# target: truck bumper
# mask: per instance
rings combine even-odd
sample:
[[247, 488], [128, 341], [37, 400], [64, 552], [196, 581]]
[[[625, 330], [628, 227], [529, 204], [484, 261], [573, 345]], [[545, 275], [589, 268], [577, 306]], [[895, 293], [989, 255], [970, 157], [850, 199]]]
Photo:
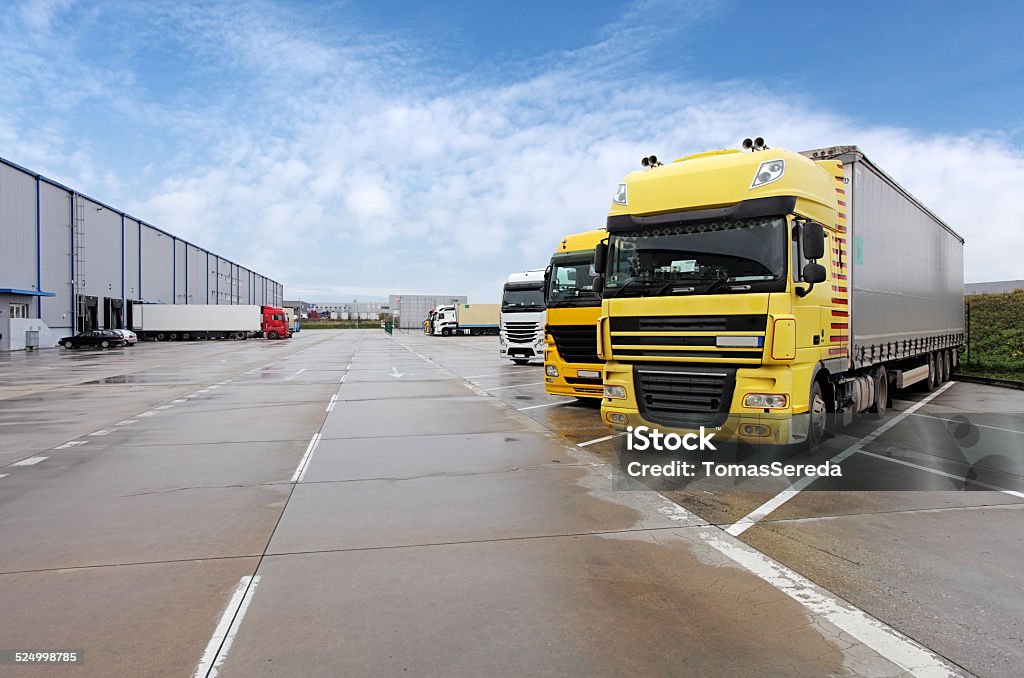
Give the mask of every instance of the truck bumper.
[[[608, 363], [605, 367], [603, 384], [622, 386], [627, 398], [619, 399], [602, 398], [601, 419], [615, 431], [624, 432], [630, 427], [644, 426], [662, 431], [683, 434], [697, 431], [700, 425], [716, 430], [715, 440], [742, 443], [780, 445], [798, 444], [806, 440], [809, 417], [806, 411], [806, 395], [797, 406], [803, 405], [803, 412], [794, 412], [794, 394], [809, 391], [809, 371], [804, 367], [794, 368], [784, 365], [773, 365], [736, 369], [731, 386], [732, 398], [719, 412], [692, 415], [693, 425], [658, 421], [654, 416], [644, 416], [637, 402], [637, 388], [633, 364]], [[742, 407], [744, 397], [750, 393], [787, 394], [789, 407], [770, 410]], [[680, 369], [685, 370], [686, 365], [677, 365]]]

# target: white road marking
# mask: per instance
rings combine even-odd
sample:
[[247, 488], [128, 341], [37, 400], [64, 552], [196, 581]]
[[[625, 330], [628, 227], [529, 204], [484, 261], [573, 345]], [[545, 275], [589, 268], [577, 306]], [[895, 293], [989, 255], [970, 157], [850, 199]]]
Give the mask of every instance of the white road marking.
[[625, 433], [617, 433], [615, 434], [575, 444], [579, 447], [584, 447], [616, 438], [625, 435]]
[[928, 414], [918, 413], [914, 413], [914, 416], [933, 419], [960, 424], [968, 423], [972, 426], [980, 428], [985, 428], [1024, 435], [1024, 431], [999, 427], [967, 421], [947, 418]]
[[290, 482], [296, 482], [301, 481], [305, 474], [307, 466], [313, 452], [317, 446], [322, 433], [318, 432], [313, 436], [291, 478]]
[[405, 373], [399, 373], [396, 367], [392, 366], [391, 371], [392, 369], [390, 376], [391, 376], [395, 378], [400, 378], [405, 375], [403, 374]]
[[77, 440], [73, 441], [70, 441], [58, 446], [53, 449], [57, 450], [66, 449], [77, 446], [87, 444], [88, 441], [82, 441]]
[[155, 408], [157, 410], [164, 410], [169, 409], [173, 407], [173, 405], [169, 404], [164, 404], [166, 405], [162, 405]]
[[863, 450], [860, 450], [860, 454], [935, 474], [981, 487], [1000, 492], [1016, 497], [1024, 499], [1024, 493], [985, 483], [981, 481], [970, 479], [933, 468], [921, 465]]
[[0, 479], [1, 479], [8, 476], [10, 474], [6, 474], [6, 473], [4, 474], [0, 474]]
[[474, 375], [462, 377], [464, 379], [475, 379], [493, 377], [509, 375], [513, 373], [510, 371], [508, 372], [498, 373], [478, 375]]
[[172, 403], [177, 404], [185, 403], [186, 401], [183, 399], [176, 399], [172, 401]]
[[221, 617], [193, 675], [194, 678], [211, 678], [217, 675], [218, 670], [225, 659], [243, 618], [247, 610], [260, 579], [259, 575], [242, 577]]
[[183, 397], [186, 399], [192, 399], [198, 397], [198, 394], [194, 393], [192, 394], [190, 394]]
[[344, 373], [339, 380], [339, 383], [344, 383], [346, 376]]
[[47, 456], [33, 456], [20, 461], [8, 465], [11, 466], [31, 466], [39, 463], [47, 459]]
[[157, 413], [156, 412], [151, 410], [140, 414], [136, 416], [142, 417], [146, 417], [153, 416]]
[[209, 390], [216, 389], [220, 387], [220, 384], [213, 384], [208, 387], [204, 390]]
[[957, 676], [939, 656], [856, 607], [834, 596], [788, 568], [743, 543], [709, 532], [700, 532], [699, 536], [708, 545], [804, 606], [815, 616], [823, 619], [853, 637], [905, 671], [914, 676]]
[[197, 393], [207, 393], [209, 390], [209, 388], [205, 388], [198, 390]]
[[517, 411], [523, 411], [554, 406], [565, 405], [569, 404], [571, 401], [566, 401], [562, 402], [557, 402], [538, 405], [530, 406], [522, 408], [517, 408]]
[[331, 398], [326, 408], [326, 412], [331, 412], [335, 405], [338, 395], [334, 394]]
[[[783, 505], [812, 483], [817, 476], [805, 476], [794, 482], [790, 488], [781, 492], [755, 509], [735, 523], [724, 530], [734, 536], [738, 536]], [[863, 437], [829, 460], [830, 464], [839, 464], [853, 454], [862, 450], [863, 447], [876, 439], [955, 384], [955, 382], [948, 382], [930, 395], [913, 405], [867, 435]]]
[[136, 423], [136, 420], [132, 419], [128, 419], [117, 423], [116, 426], [125, 426], [130, 425]]
[[489, 392], [491, 391], [498, 390], [513, 388], [518, 388], [538, 385], [542, 385], [546, 382], [535, 382], [531, 383], [513, 385], [509, 385], [490, 388], [485, 390]]
[[107, 435], [112, 432], [110, 431], [112, 430], [105, 429], [101, 429], [96, 431], [89, 434], [87, 435], [92, 436], [103, 436]]
[[307, 368], [302, 368], [289, 377], [288, 377], [284, 380], [291, 380], [293, 379], [303, 372], [305, 372]]

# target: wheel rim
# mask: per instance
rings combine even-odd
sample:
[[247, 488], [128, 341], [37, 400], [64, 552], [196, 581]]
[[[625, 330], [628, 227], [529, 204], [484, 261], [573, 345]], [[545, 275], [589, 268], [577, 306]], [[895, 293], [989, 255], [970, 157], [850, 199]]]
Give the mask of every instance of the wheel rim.
[[825, 403], [820, 393], [816, 391], [813, 396], [810, 412], [809, 433], [810, 440], [815, 441], [819, 441], [823, 439], [826, 426], [826, 408]]

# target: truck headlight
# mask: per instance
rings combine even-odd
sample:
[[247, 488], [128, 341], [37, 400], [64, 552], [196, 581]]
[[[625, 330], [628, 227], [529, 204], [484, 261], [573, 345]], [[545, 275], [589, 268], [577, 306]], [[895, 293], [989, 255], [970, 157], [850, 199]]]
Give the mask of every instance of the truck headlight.
[[548, 363], [545, 367], [545, 375], [551, 377], [559, 377], [559, 372], [557, 366]]
[[625, 387], [613, 385], [605, 385], [603, 388], [603, 394], [605, 398], [614, 399], [626, 399], [626, 392]]
[[743, 402], [744, 407], [759, 409], [783, 409], [787, 407], [788, 403], [788, 399], [786, 395], [782, 394], [774, 394], [752, 393], [745, 396]]
[[624, 183], [619, 183], [613, 197], [613, 203], [624, 206], [628, 205], [627, 196], [627, 185]]

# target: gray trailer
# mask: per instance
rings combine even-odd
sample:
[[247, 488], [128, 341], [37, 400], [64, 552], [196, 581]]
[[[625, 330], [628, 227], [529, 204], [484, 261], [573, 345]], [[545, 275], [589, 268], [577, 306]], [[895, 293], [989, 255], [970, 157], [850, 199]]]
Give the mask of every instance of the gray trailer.
[[856, 146], [842, 146], [802, 152], [813, 160], [832, 159], [842, 161], [846, 201], [850, 347], [846, 370], [860, 370], [885, 363], [897, 389], [925, 379], [947, 378], [957, 361], [957, 350], [964, 342], [963, 281], [963, 238], [866, 157]]

